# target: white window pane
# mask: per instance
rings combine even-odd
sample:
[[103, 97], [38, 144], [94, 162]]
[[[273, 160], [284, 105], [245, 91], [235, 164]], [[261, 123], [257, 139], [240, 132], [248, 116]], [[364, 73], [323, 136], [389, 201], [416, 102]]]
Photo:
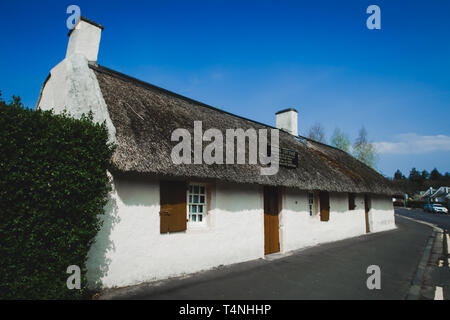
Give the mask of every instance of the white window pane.
[[193, 198], [193, 203], [199, 203], [199, 196], [198, 195], [194, 195]]
[[200, 203], [205, 203], [205, 196], [200, 196]]
[[192, 195], [189, 195], [189, 203], [192, 203]]
[[193, 187], [191, 186], [193, 185], [189, 186], [189, 192], [192, 193], [193, 191]]
[[197, 211], [197, 205], [192, 205], [191, 213], [192, 211], [192, 213], [196, 213]]
[[196, 222], [196, 216], [194, 213], [191, 217], [191, 221], [194, 222]]
[[198, 207], [198, 212], [201, 213], [203, 212], [203, 207], [204, 206], [200, 205]]
[[202, 186], [200, 186], [200, 194], [204, 194], [205, 192], [205, 188]]
[[194, 185], [193, 188], [193, 193], [198, 194], [199, 192], [199, 186], [198, 185]]
[[198, 215], [199, 221], [200, 222], [202, 222], [202, 219], [203, 215]]

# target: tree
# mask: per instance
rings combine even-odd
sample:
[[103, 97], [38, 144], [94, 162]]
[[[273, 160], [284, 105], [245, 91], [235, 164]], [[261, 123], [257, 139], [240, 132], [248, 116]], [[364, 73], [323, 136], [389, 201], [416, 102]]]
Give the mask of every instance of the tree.
[[395, 172], [394, 176], [394, 180], [406, 180], [406, 178], [400, 170], [399, 169]]
[[412, 170], [410, 172], [408, 179], [408, 184], [410, 192], [419, 191], [425, 188], [424, 187], [425, 180], [422, 175], [416, 168], [412, 168]]
[[308, 138], [315, 141], [323, 143], [326, 143], [326, 139], [324, 129], [320, 123], [317, 123], [311, 127], [308, 134]]
[[368, 141], [368, 135], [366, 130], [363, 126], [359, 131], [358, 136], [353, 146], [353, 156], [370, 167], [376, 170], [376, 164], [378, 160], [378, 155], [374, 145]]
[[422, 176], [419, 171], [415, 168], [412, 168], [411, 172], [410, 170], [409, 178], [408, 178], [410, 182], [422, 183]]
[[421, 175], [423, 179], [424, 180], [428, 180], [430, 177], [430, 172], [429, 174], [427, 170], [423, 170], [421, 174]]
[[331, 145], [337, 148], [346, 152], [349, 152], [351, 144], [350, 140], [347, 135], [338, 128], [335, 128], [335, 129], [331, 138]]
[[20, 96], [15, 96], [13, 95], [12, 99], [9, 103], [5, 103], [7, 102], [3, 100], [1, 90], [0, 92], [0, 106], [10, 106], [15, 107], [24, 108], [24, 106], [23, 104]]
[[443, 176], [442, 175], [435, 167], [431, 172], [430, 175], [430, 180], [436, 181], [442, 179]]

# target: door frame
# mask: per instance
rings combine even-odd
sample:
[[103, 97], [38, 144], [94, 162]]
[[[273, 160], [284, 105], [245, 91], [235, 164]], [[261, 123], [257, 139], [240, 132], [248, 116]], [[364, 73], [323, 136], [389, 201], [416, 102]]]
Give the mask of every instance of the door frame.
[[371, 198], [370, 200], [370, 195], [366, 194], [364, 194], [364, 205], [365, 217], [366, 233], [369, 233], [370, 231], [369, 214], [371, 207], [371, 202], [370, 204]]

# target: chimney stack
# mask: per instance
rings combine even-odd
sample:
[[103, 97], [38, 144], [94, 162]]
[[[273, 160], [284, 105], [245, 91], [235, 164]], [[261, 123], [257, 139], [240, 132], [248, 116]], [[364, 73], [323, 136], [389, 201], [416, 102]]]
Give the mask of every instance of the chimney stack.
[[81, 54], [85, 56], [89, 62], [95, 62], [97, 61], [102, 29], [103, 31], [103, 26], [96, 23], [81, 16], [73, 28], [69, 33], [69, 41], [66, 54], [66, 58], [67, 58], [74, 54]]
[[293, 135], [297, 136], [298, 134], [298, 113], [296, 109], [292, 108], [288, 108], [277, 112], [276, 115], [276, 127], [281, 130], [284, 130]]

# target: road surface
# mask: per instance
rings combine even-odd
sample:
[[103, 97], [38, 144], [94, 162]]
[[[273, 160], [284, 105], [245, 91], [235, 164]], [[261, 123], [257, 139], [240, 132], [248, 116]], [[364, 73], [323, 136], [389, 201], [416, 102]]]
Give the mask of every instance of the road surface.
[[443, 229], [449, 231], [450, 229], [450, 214], [440, 214], [425, 212], [421, 209], [409, 210], [411, 209], [396, 208], [396, 214], [408, 217], [427, 222], [434, 224]]
[[[448, 246], [449, 244], [445, 245], [443, 239], [442, 240], [438, 237], [435, 244], [429, 261], [426, 270], [422, 285], [421, 294], [421, 299], [433, 299], [437, 296], [446, 300], [450, 300], [450, 256]], [[424, 211], [420, 209], [416, 209], [412, 210], [408, 209], [396, 208], [396, 214], [402, 216], [433, 224], [445, 231], [443, 237], [447, 237], [450, 230], [450, 214], [435, 214]], [[443, 245], [439, 246], [442, 242]]]

